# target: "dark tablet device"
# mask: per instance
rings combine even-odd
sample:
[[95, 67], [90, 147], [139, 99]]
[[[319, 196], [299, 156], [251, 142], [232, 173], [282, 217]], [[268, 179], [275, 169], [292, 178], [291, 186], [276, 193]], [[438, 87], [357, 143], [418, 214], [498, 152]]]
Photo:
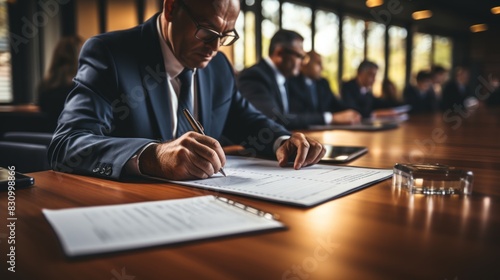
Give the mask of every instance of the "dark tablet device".
[[0, 190], [4, 191], [9, 190], [9, 186], [13, 187], [15, 190], [33, 185], [34, 183], [34, 178], [25, 175], [20, 173], [16, 172], [14, 167], [11, 166], [7, 168], [0, 167]]
[[368, 148], [360, 146], [337, 146], [325, 144], [324, 146], [327, 151], [325, 155], [321, 160], [321, 162], [330, 162], [341, 163], [350, 161], [368, 152]]

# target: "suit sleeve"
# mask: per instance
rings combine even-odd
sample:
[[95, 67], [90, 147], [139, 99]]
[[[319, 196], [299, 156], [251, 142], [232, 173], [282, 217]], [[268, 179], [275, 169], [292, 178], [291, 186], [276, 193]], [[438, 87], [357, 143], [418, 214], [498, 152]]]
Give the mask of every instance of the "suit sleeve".
[[78, 72], [74, 80], [75, 86], [69, 95], [48, 151], [49, 162], [53, 170], [114, 179], [119, 179], [123, 177], [122, 171], [127, 161], [143, 146], [153, 141], [145, 138], [127, 138], [113, 137], [114, 125], [114, 112], [118, 109], [112, 105], [118, 96], [117, 81], [111, 55], [102, 41], [98, 38], [92, 38], [83, 46], [80, 58]]

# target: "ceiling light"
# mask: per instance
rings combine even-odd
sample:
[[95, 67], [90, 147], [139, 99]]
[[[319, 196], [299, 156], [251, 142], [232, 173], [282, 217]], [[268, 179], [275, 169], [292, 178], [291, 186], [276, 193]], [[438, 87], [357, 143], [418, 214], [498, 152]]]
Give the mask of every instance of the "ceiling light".
[[491, 8], [491, 12], [494, 14], [500, 14], [500, 6], [496, 6], [496, 7]]
[[471, 33], [472, 32], [474, 33], [481, 32], [488, 30], [488, 26], [485, 24], [477, 24], [470, 26]]
[[426, 19], [432, 17], [432, 11], [428, 10], [419, 10], [421, 11], [417, 11], [413, 12], [412, 16], [414, 20], [419, 20]]
[[370, 8], [378, 7], [379, 6], [383, 5], [384, 1], [382, 0], [367, 0], [366, 2], [366, 6]]

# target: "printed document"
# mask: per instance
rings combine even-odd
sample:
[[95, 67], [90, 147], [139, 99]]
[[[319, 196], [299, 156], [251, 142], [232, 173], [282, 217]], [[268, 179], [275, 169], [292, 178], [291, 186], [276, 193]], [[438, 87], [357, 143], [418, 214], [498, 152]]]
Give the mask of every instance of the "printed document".
[[55, 231], [61, 242], [64, 252], [69, 256], [76, 256], [100, 253], [104, 253], [187, 241], [285, 227], [282, 223], [273, 219], [273, 215], [224, 198], [212, 196], [203, 196], [190, 198], [94, 207], [85, 207], [57, 210], [43, 209], [43, 213]]
[[235, 156], [228, 156], [224, 167], [227, 177], [217, 174], [208, 179], [185, 181], [172, 181], [178, 184], [247, 196], [302, 206], [312, 206], [349, 193], [389, 178], [392, 176], [392, 170], [384, 169], [361, 168], [346, 166], [337, 166], [317, 164], [297, 170], [290, 167], [279, 167], [277, 161]]

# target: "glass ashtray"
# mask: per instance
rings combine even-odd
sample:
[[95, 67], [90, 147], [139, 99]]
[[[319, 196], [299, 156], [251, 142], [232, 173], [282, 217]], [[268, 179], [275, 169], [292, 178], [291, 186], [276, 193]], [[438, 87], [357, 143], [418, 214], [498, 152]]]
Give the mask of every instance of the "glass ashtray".
[[393, 186], [407, 190], [412, 193], [423, 194], [443, 195], [460, 194], [468, 195], [472, 193], [473, 181], [473, 172], [454, 168], [446, 165], [438, 164], [403, 164], [397, 163], [393, 169]]

